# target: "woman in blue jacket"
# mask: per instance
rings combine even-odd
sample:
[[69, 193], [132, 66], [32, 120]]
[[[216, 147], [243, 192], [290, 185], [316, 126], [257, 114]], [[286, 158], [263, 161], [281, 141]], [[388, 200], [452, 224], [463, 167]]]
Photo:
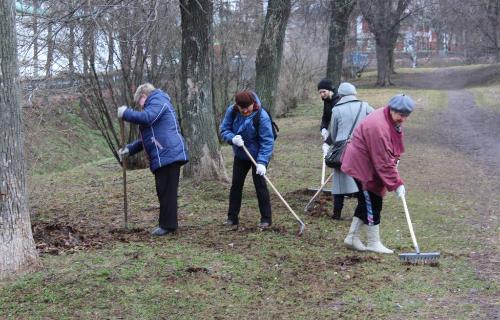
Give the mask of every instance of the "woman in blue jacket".
[[155, 89], [153, 85], [146, 83], [139, 86], [134, 95], [134, 102], [144, 110], [136, 111], [125, 106], [118, 107], [118, 118], [139, 125], [141, 138], [129, 144], [118, 152], [120, 157], [137, 153], [144, 149], [148, 156], [151, 170], [155, 176], [156, 190], [160, 204], [159, 227], [152, 232], [153, 235], [162, 236], [173, 232], [178, 228], [177, 213], [177, 201], [180, 167], [188, 162], [188, 153], [177, 119], [176, 112], [168, 95], [159, 89]]
[[[228, 220], [224, 223], [227, 225], [238, 225], [239, 221], [238, 218], [241, 206], [243, 185], [248, 171], [252, 168], [252, 176], [258, 200], [259, 208], [261, 216], [259, 227], [264, 229], [270, 227], [272, 223], [272, 217], [269, 193], [264, 176], [272, 154], [274, 145], [274, 137], [272, 129], [271, 119], [268, 114], [261, 105], [260, 101], [256, 94], [250, 91], [243, 91], [235, 94], [235, 101], [234, 105], [230, 105], [226, 111], [225, 116], [220, 126], [220, 133], [224, 141], [232, 145], [234, 156], [232, 182], [229, 198]], [[253, 166], [251, 161], [242, 148], [244, 144], [257, 163], [257, 167]], [[256, 123], [255, 117], [259, 117]]]

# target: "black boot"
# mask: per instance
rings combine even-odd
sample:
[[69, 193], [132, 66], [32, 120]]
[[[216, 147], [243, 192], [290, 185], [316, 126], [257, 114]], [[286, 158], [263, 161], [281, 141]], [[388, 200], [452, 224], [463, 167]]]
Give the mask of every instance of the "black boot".
[[334, 208], [333, 211], [333, 215], [330, 217], [334, 220], [341, 220], [341, 213], [342, 209], [338, 209]]

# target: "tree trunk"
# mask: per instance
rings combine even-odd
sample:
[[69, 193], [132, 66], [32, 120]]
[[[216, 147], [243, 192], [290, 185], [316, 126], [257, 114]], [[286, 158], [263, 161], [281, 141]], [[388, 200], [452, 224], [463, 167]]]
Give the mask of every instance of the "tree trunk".
[[[33, 75], [34, 77], [38, 77], [39, 65], [39, 54], [38, 37], [39, 39], [38, 30], [38, 15], [33, 13], [32, 18], [33, 40]], [[33, 0], [33, 8], [34, 12], [38, 12], [39, 5], [38, 0]]]
[[331, 12], [329, 30], [329, 41], [326, 77], [332, 80], [332, 82], [336, 88], [340, 84], [342, 71], [343, 59], [345, 44], [345, 38], [347, 34], [349, 18], [356, 2], [357, 1], [345, 0], [330, 0], [330, 8]]
[[391, 74], [396, 74], [395, 65], [395, 60], [394, 53], [395, 45], [391, 45], [391, 49], [389, 49], [389, 57], [388, 62], [389, 60], [389, 69]]
[[491, 26], [492, 34], [490, 37], [492, 40], [492, 49], [494, 56], [495, 62], [500, 62], [500, 52], [499, 41], [500, 9], [500, 0], [489, 0], [487, 7], [488, 20]]
[[281, 65], [284, 40], [286, 28], [291, 9], [291, 0], [269, 0], [262, 38], [257, 52], [256, 63], [256, 80], [255, 89], [263, 105], [273, 114], [275, 113], [275, 106], [276, 92], [278, 88], [278, 82]]
[[13, 0], [2, 0], [0, 4], [0, 65], [1, 69], [0, 88], [0, 279], [11, 277], [15, 274], [33, 270], [38, 264], [38, 257], [32, 234], [31, 227], [27, 194], [23, 148], [23, 139], [19, 93], [15, 21], [15, 4]]
[[213, 55], [212, 48], [212, 18], [213, 6], [211, 0], [180, 0], [182, 37], [181, 58], [181, 94], [182, 128], [188, 145], [190, 156], [190, 162], [184, 167], [184, 175], [198, 180], [211, 179], [228, 180], [219, 144], [213, 111], [212, 80], [212, 59]]
[[394, 67], [393, 58], [393, 53], [399, 32], [400, 26], [402, 19], [403, 13], [408, 6], [410, 0], [358, 0], [363, 16], [367, 20], [370, 31], [374, 34], [376, 43], [377, 69], [377, 85], [382, 86], [392, 85], [390, 77]]
[[378, 42], [376, 46], [377, 70], [377, 85], [382, 86], [387, 86], [391, 84], [390, 75], [391, 77], [390, 62], [390, 55], [389, 50], [386, 45], [380, 45]]
[[68, 66], [69, 74], [71, 78], [71, 80], [74, 80], [75, 74], [74, 54], [75, 52], [75, 24], [72, 20], [69, 23], [69, 39], [67, 56], [68, 58]]
[[55, 43], [53, 31], [53, 27], [51, 22], [49, 22], [47, 28], [47, 57], [45, 67], [45, 73], [46, 77], [51, 77], [52, 75], [52, 66], [54, 59], [54, 45]]

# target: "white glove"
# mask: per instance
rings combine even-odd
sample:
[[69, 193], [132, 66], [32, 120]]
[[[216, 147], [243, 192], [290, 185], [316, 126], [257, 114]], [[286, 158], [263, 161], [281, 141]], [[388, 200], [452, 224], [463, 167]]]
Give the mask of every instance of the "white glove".
[[396, 162], [396, 169], [397, 169], [400, 161], [399, 158]]
[[244, 144], [244, 142], [241, 136], [242, 135], [237, 135], [233, 137], [232, 140], [233, 145], [235, 145], [239, 147], [242, 147]]
[[324, 129], [321, 129], [321, 135], [323, 139], [323, 141], [326, 141], [329, 135], [329, 133], [327, 129], [326, 128], [322, 128]]
[[327, 154], [330, 146], [326, 143], [323, 143], [322, 145], [323, 157], [326, 157]]
[[397, 196], [401, 198], [405, 196], [405, 189], [404, 185], [400, 185], [396, 190], [396, 192]]
[[127, 108], [127, 106], [122, 106], [118, 108], [117, 111], [117, 116], [120, 120], [122, 118], [124, 113]]
[[129, 155], [129, 150], [126, 146], [125, 148], [121, 148], [118, 150], [118, 154], [120, 161], [121, 162], [122, 162], [124, 157]]
[[261, 176], [264, 176], [266, 173], [266, 167], [262, 164], [257, 164], [256, 171], [257, 174]]

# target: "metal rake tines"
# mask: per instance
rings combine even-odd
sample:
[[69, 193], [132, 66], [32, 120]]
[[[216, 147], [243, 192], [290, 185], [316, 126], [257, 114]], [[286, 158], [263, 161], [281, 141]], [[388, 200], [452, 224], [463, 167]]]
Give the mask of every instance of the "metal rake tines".
[[429, 253], [407, 253], [399, 254], [399, 257], [401, 261], [409, 263], [437, 263], [440, 257], [440, 253], [438, 252], [433, 252]]

